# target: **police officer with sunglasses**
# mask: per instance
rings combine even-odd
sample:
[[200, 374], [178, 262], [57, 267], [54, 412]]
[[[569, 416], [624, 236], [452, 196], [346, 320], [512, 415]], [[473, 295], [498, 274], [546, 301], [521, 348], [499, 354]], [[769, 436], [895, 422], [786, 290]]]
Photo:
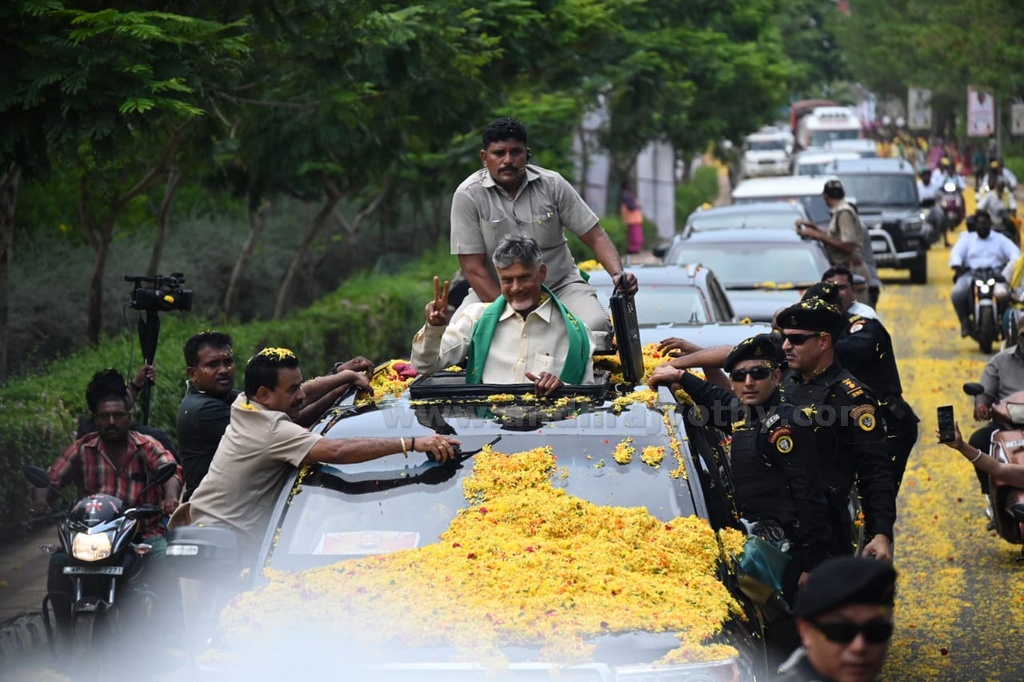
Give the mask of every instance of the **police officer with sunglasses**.
[[665, 365], [657, 368], [648, 382], [651, 387], [664, 385], [683, 390], [709, 412], [716, 426], [732, 434], [730, 461], [734, 495], [738, 511], [752, 533], [763, 538], [791, 556], [783, 576], [783, 595], [791, 604], [799, 583], [806, 579], [809, 572], [828, 557], [831, 542], [824, 489], [818, 469], [814, 439], [808, 428], [795, 423], [794, 406], [782, 403], [778, 388], [781, 375], [777, 347], [769, 334], [761, 334], [743, 341], [730, 351], [723, 364], [731, 384], [731, 393], [694, 374]]
[[869, 682], [876, 679], [885, 661], [893, 628], [893, 613], [896, 572], [889, 563], [854, 557], [840, 557], [826, 561], [813, 571], [798, 596], [794, 610], [802, 645], [779, 669], [780, 676], [774, 679], [790, 682], [804, 681], [837, 682]]
[[844, 318], [838, 308], [818, 298], [808, 298], [783, 310], [776, 318], [784, 339], [783, 348], [789, 368], [781, 383], [782, 400], [798, 409], [796, 414], [810, 424], [817, 446], [818, 458], [826, 487], [834, 555], [851, 554], [857, 549], [853, 532], [855, 519], [850, 517], [848, 501], [855, 485], [863, 507], [865, 542], [862, 552], [867, 557], [891, 560], [893, 531], [896, 513], [892, 463], [886, 451], [885, 432], [877, 401], [868, 387], [838, 363], [835, 356], [836, 340]]

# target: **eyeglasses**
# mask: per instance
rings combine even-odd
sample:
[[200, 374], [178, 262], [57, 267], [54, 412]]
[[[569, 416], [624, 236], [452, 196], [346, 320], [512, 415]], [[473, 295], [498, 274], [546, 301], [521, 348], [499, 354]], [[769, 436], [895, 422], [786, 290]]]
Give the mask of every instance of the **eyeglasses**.
[[807, 621], [820, 632], [830, 641], [841, 644], [849, 644], [861, 633], [867, 642], [875, 644], [883, 643], [889, 640], [893, 631], [893, 623], [889, 620], [882, 618], [876, 618], [860, 624], [849, 622], [819, 622], [812, 620]]
[[765, 380], [772, 374], [772, 367], [762, 365], [749, 368], [733, 370], [729, 375], [730, 379], [734, 382], [744, 382], [748, 375], [754, 380]]
[[802, 345], [812, 338], [816, 338], [822, 336], [826, 332], [818, 332], [811, 334], [782, 334], [784, 340], [788, 341], [791, 345], [796, 346]]

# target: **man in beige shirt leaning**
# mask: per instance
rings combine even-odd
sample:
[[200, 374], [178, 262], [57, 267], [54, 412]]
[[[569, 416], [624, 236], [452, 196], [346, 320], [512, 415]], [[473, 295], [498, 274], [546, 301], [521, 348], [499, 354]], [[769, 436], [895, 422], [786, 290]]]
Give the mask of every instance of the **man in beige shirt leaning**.
[[[265, 348], [248, 360], [245, 372], [245, 389], [231, 404], [231, 419], [210, 464], [209, 470], [188, 502], [180, 506], [170, 520], [169, 528], [192, 524], [228, 527], [236, 531], [247, 558], [253, 557], [265, 534], [278, 494], [295, 468], [317, 462], [340, 463], [364, 462], [392, 454], [415, 452], [429, 453], [439, 462], [456, 458], [455, 446], [461, 441], [444, 436], [332, 439], [314, 433], [294, 422], [303, 405], [305, 395], [298, 358], [292, 351], [282, 348]], [[364, 389], [370, 389], [366, 377], [358, 372], [343, 370], [344, 377]]]
[[496, 246], [493, 257], [502, 294], [492, 303], [478, 302], [463, 306], [452, 319], [447, 300], [449, 286], [446, 281], [442, 290], [438, 278], [434, 278], [435, 297], [426, 307], [426, 325], [414, 336], [411, 362], [421, 374], [430, 375], [446, 367], [466, 362], [467, 384], [487, 383], [502, 384], [534, 382], [539, 395], [549, 395], [564, 384], [594, 383], [592, 355], [594, 344], [589, 328], [570, 312], [543, 283], [547, 272], [538, 243], [531, 237], [507, 234]]

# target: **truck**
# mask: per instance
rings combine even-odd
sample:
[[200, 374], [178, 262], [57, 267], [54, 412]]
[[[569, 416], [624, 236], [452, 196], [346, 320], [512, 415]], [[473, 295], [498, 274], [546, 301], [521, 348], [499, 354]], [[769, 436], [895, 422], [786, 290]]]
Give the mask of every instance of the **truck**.
[[797, 125], [796, 140], [801, 149], [824, 146], [827, 142], [835, 140], [856, 139], [863, 137], [863, 125], [850, 107], [832, 106], [821, 106], [813, 109], [811, 113], [801, 118]]

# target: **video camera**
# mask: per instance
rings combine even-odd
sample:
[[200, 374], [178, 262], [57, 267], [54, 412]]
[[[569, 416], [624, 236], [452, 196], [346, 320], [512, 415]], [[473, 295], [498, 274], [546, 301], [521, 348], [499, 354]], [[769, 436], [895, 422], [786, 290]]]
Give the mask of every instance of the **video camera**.
[[[167, 276], [158, 275], [153, 277], [145, 276], [125, 276], [125, 281], [134, 283], [134, 287], [130, 295], [129, 304], [131, 308], [142, 311], [151, 311], [156, 312], [177, 310], [186, 311], [192, 309], [192, 289], [181, 289], [186, 280], [183, 273], [172, 273]], [[143, 285], [152, 285], [148, 287]]]

